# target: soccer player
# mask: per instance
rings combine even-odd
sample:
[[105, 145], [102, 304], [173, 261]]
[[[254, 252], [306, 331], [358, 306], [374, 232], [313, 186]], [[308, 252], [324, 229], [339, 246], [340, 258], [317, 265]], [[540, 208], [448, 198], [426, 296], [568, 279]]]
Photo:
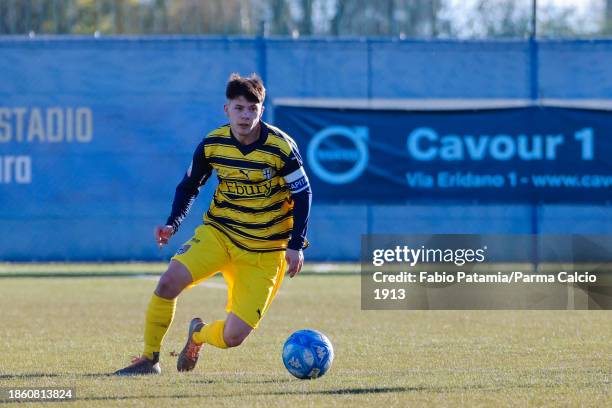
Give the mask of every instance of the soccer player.
[[303, 263], [303, 249], [307, 246], [306, 233], [311, 201], [311, 191], [296, 144], [286, 133], [262, 121], [265, 88], [260, 78], [254, 74], [248, 77], [232, 74], [227, 84], [224, 111], [230, 123], [210, 132], [196, 148], [191, 164], [176, 190], [171, 213], [165, 225], [155, 227], [155, 240], [162, 247], [178, 229], [203, 185], [215, 169], [219, 183], [202, 225], [197, 227], [193, 236], [173, 256], [166, 271], [160, 278], [147, 308], [144, 333], [144, 351], [129, 367], [116, 371], [117, 375], [160, 374], [159, 355], [162, 341], [173, 319], [178, 295], [186, 288], [193, 286], [221, 271], [228, 287], [227, 318], [207, 324], [197, 317], [190, 322], [187, 341], [178, 358], [177, 368], [180, 372], [194, 370], [201, 346], [205, 344], [224, 349], [239, 346], [257, 326], [267, 311], [279, 288], [286, 272], [292, 277], [299, 273]]

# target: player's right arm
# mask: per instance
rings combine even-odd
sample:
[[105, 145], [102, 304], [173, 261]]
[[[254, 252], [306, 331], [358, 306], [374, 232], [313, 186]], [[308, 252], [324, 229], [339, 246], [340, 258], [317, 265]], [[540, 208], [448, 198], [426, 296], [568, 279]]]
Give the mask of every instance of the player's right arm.
[[156, 226], [154, 234], [157, 244], [161, 247], [166, 244], [171, 236], [178, 231], [180, 225], [188, 213], [199, 192], [200, 187], [203, 186], [212, 173], [212, 168], [206, 159], [204, 152], [204, 141], [202, 141], [195, 150], [191, 163], [181, 182], [177, 186], [172, 206], [172, 211], [165, 224]]

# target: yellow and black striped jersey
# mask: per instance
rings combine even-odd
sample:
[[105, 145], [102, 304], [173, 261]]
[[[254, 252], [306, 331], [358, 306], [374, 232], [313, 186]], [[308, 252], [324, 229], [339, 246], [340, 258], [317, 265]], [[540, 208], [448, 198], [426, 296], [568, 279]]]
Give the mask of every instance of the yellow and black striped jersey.
[[[249, 145], [243, 145], [233, 136], [229, 125], [222, 126], [209, 133], [198, 146], [194, 154], [192, 163], [183, 181], [178, 187], [172, 214], [167, 222], [177, 228], [191, 205], [177, 204], [179, 189], [183, 188], [185, 193], [193, 198], [186, 200], [190, 203], [195, 197], [193, 187], [200, 187], [211, 174], [212, 170], [216, 171], [219, 183], [214, 194], [210, 207], [204, 216], [204, 222], [224, 232], [237, 246], [254, 251], [273, 251], [285, 249], [291, 237], [293, 226], [293, 202], [290, 195], [310, 187], [307, 178], [303, 170], [301, 157], [294, 141], [286, 134], [277, 128], [261, 121], [261, 133], [257, 141]], [[300, 240], [300, 250], [304, 240]]]

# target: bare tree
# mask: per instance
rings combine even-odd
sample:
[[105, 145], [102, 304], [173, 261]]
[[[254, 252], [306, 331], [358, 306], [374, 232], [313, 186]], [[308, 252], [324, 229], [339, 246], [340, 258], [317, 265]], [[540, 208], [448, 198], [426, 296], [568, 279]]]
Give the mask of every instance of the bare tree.
[[481, 32], [475, 35], [482, 37], [527, 37], [530, 32], [531, 12], [530, 8], [520, 8], [514, 0], [503, 0], [495, 3], [485, 0], [479, 0], [474, 17], [481, 27]]
[[272, 34], [283, 35], [290, 34], [290, 29], [291, 25], [290, 23], [291, 17], [288, 4], [286, 0], [270, 0], [269, 4], [271, 17], [270, 22], [270, 30]]
[[340, 30], [341, 24], [345, 16], [345, 2], [341, 1], [337, 1], [336, 4], [333, 17], [332, 16], [330, 27], [330, 34], [336, 36], [340, 36]]
[[612, 0], [606, 0], [605, 5], [605, 21], [603, 26], [603, 30], [602, 30], [604, 34], [612, 34]]
[[[475, 0], [476, 6], [471, 8], [465, 4], [444, 0], [186, 0], [0, 0], [0, 34], [18, 34], [27, 32], [62, 34], [99, 32], [122, 34], [184, 33], [193, 34], [256, 34], [265, 20], [268, 33], [275, 35], [289, 35], [296, 31], [303, 35], [319, 34], [337, 36], [343, 35], [421, 37], [500, 37], [524, 37], [528, 35], [531, 9], [525, 6], [528, 2], [513, 0]], [[539, 29], [544, 35], [575, 36], [593, 29], [595, 19], [601, 26], [600, 34], [612, 34], [612, 0], [591, 0], [598, 11], [586, 15], [585, 19], [576, 23], [575, 7], [540, 7]], [[452, 8], [461, 6], [461, 12]]]

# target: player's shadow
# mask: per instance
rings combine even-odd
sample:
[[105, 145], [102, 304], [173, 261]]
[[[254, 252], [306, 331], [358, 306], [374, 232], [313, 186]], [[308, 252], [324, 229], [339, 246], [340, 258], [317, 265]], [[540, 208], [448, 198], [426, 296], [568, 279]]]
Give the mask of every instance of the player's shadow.
[[222, 383], [219, 381], [215, 381], [211, 379], [195, 379], [193, 380], [189, 380], [189, 383], [194, 384], [209, 384]]
[[229, 380], [225, 379], [221, 382], [225, 383], [242, 384], [263, 384], [286, 383], [294, 381], [295, 380], [289, 379], [257, 379], [251, 380], [245, 379], [233, 380]]
[[298, 391], [284, 391], [265, 393], [267, 395], [298, 395], [309, 394], [332, 395], [344, 395], [351, 394], [355, 395], [362, 394], [376, 394], [387, 393], [408, 392], [423, 391], [430, 390], [430, 388], [420, 386], [422, 387], [382, 387], [360, 388], [349, 388], [328, 390]]
[[424, 391], [438, 393], [445, 393], [451, 391], [480, 390], [483, 391], [500, 391], [504, 389], [540, 388], [545, 387], [553, 388], [559, 386], [556, 384], [533, 384], [521, 384], [513, 385], [509, 387], [479, 384], [471, 384], [463, 386], [442, 387], [438, 386], [434, 387], [423, 386], [405, 387], [383, 387], [361, 388], [351, 388], [331, 390], [297, 391], [267, 393], [269, 395], [298, 394], [344, 395], [342, 394], [370, 394], [385, 393], [408, 392], [415, 392]]
[[94, 378], [115, 377], [115, 375], [111, 373], [60, 373], [62, 374], [54, 373], [47, 373], [36, 372], [32, 373], [6, 374], [0, 374], [0, 379], [10, 380], [13, 379], [25, 379], [44, 378], [48, 377], [51, 378], [77, 376], [77, 377]]
[[111, 377], [115, 377], [117, 376], [113, 373], [78, 373], [80, 374], [75, 374], [80, 377], [93, 378], [100, 378]]
[[58, 377], [62, 376], [62, 375], [54, 373], [41, 373], [37, 372], [35, 373], [30, 373], [8, 374], [0, 374], [0, 379], [28, 379], [33, 378], [54, 377]]
[[370, 388], [351, 388], [332, 390], [323, 390], [315, 392], [314, 393], [326, 395], [357, 394], [373, 394], [386, 393], [405, 392], [422, 391], [428, 389], [425, 387], [374, 387]]

